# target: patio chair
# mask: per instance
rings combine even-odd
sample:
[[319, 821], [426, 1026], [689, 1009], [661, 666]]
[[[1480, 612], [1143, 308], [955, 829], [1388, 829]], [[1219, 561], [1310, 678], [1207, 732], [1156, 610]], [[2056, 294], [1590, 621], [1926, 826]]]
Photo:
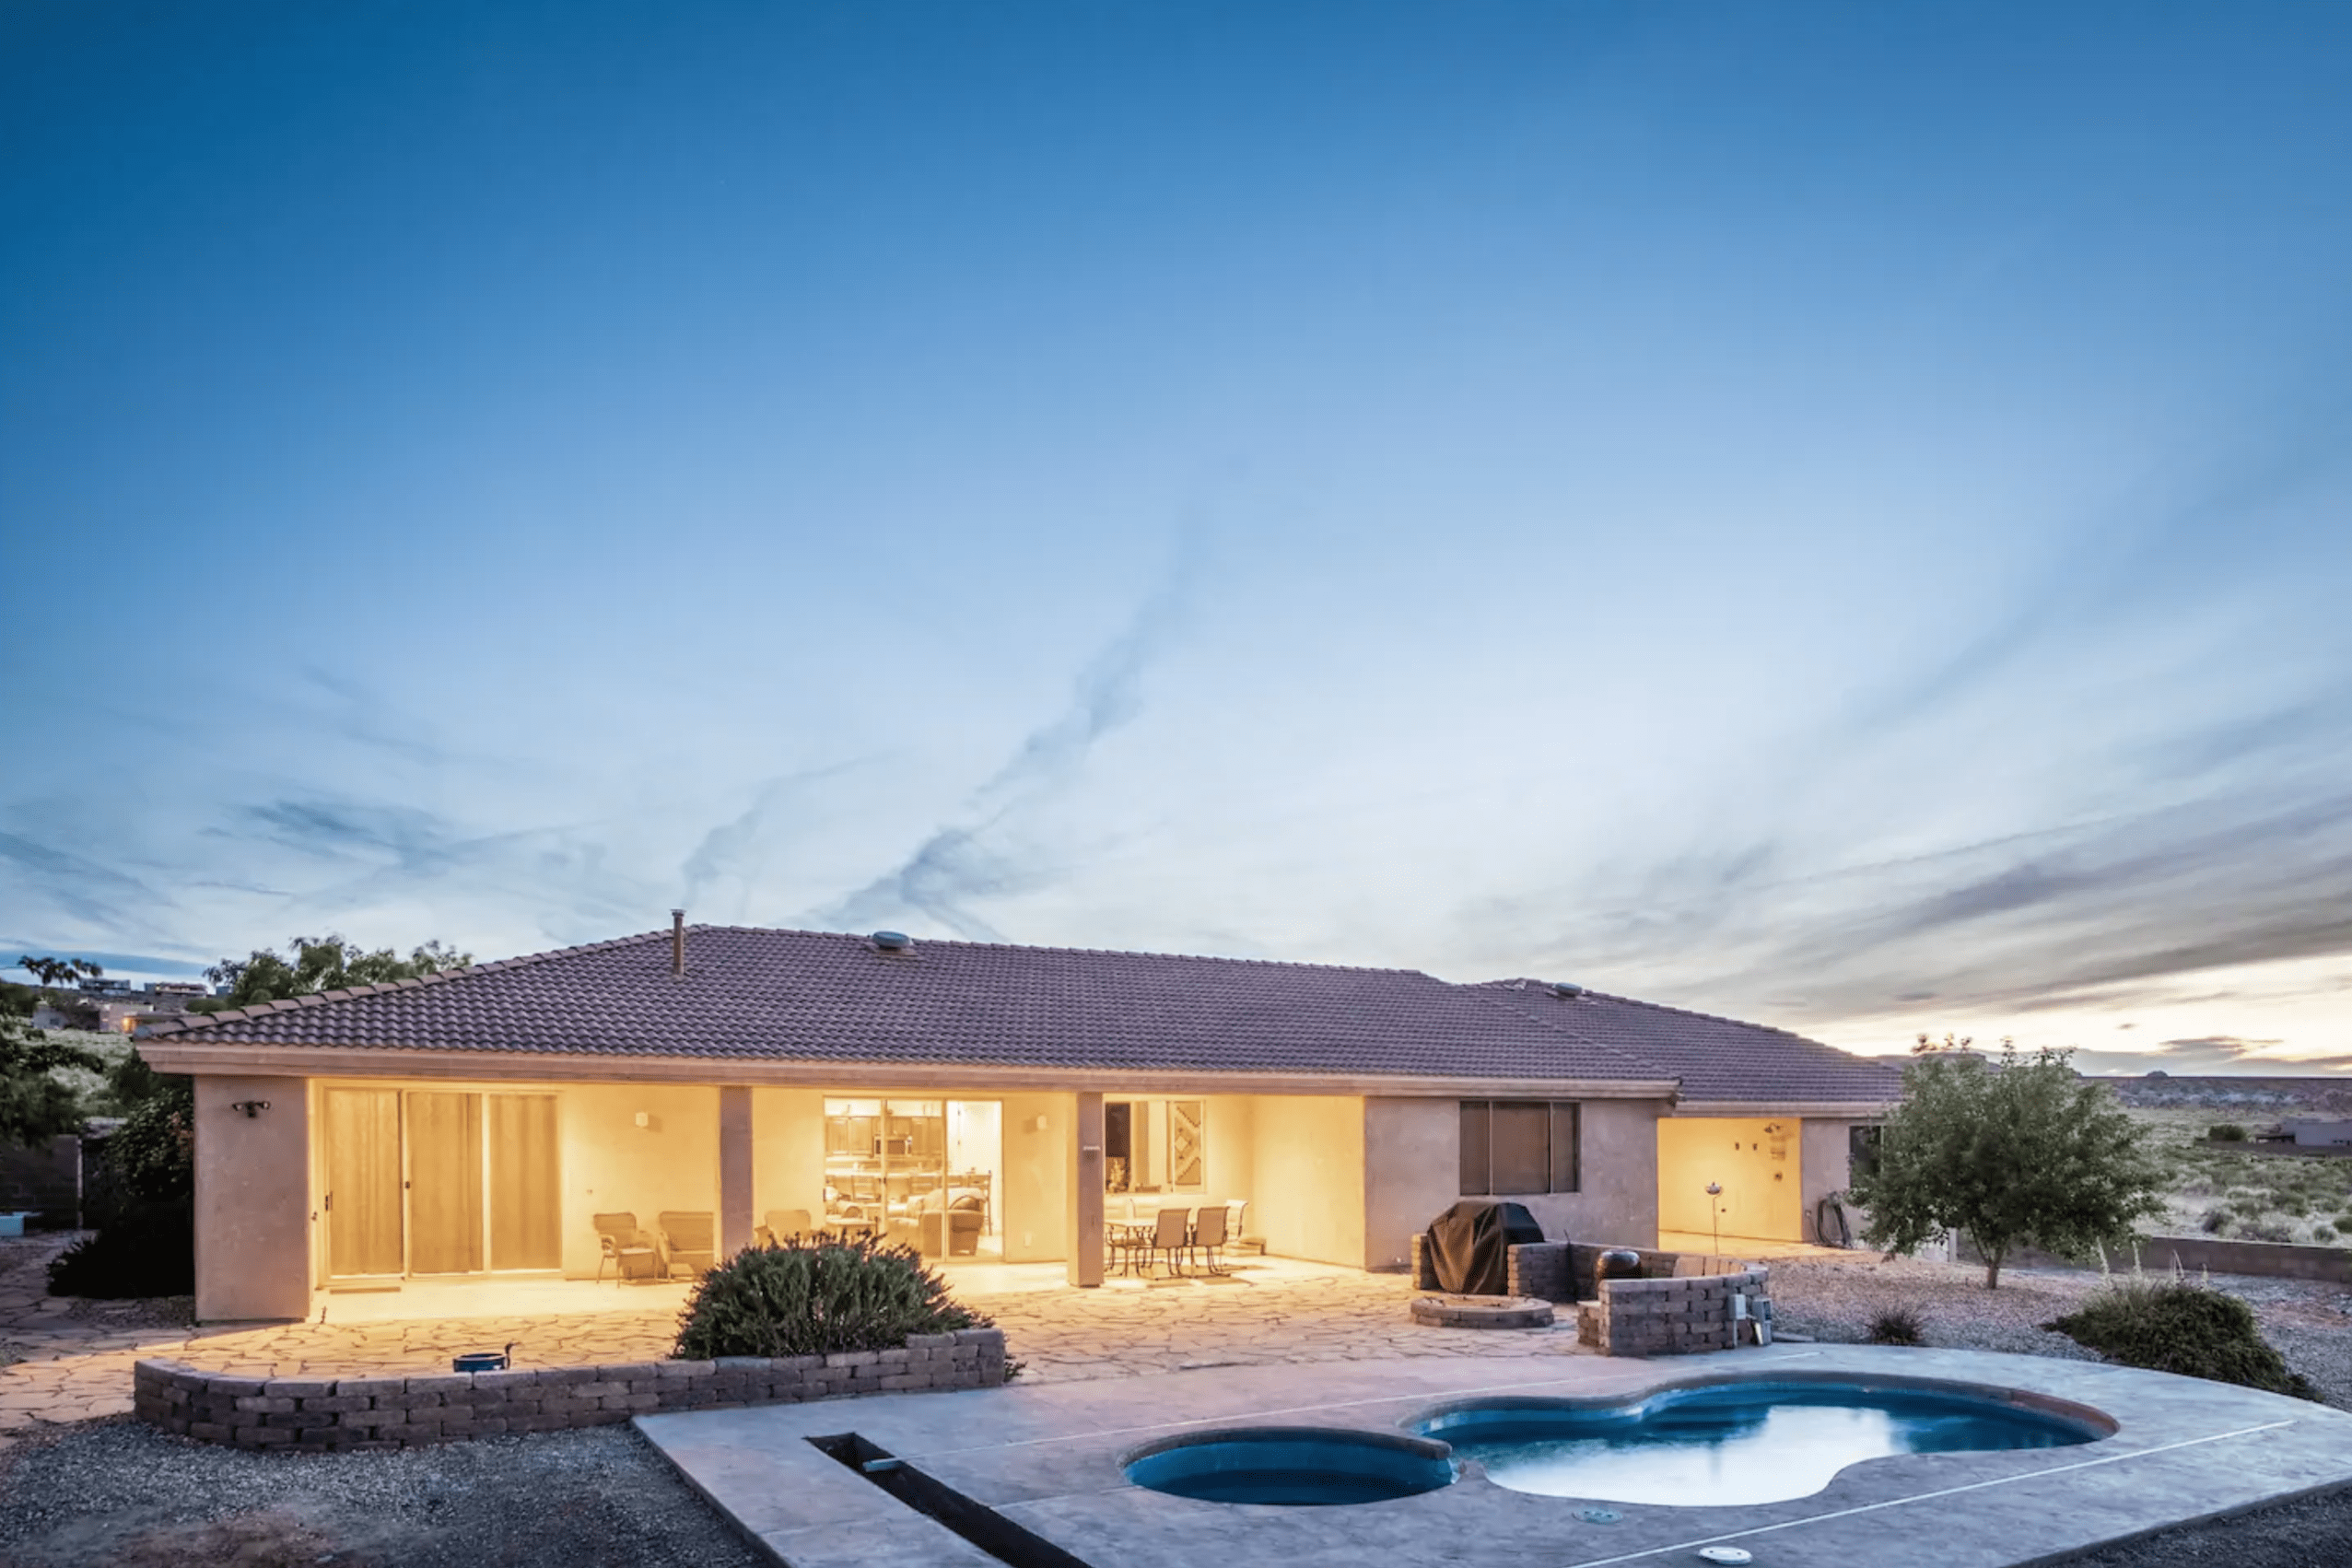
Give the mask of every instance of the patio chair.
[[1182, 1278], [1181, 1259], [1189, 1243], [1191, 1212], [1188, 1208], [1160, 1209], [1148, 1241], [1149, 1258], [1145, 1267], [1147, 1274], [1164, 1257], [1168, 1265], [1171, 1278]]
[[591, 1223], [599, 1236], [600, 1257], [596, 1279], [601, 1282], [607, 1264], [614, 1266], [616, 1283], [634, 1279], [651, 1279], [658, 1276], [659, 1268], [655, 1243], [639, 1228], [633, 1211], [593, 1214]]
[[810, 1211], [805, 1210], [766, 1211], [763, 1224], [755, 1230], [755, 1238], [762, 1246], [780, 1246], [794, 1238], [813, 1234]]
[[1211, 1275], [1223, 1275], [1231, 1272], [1221, 1263], [1220, 1253], [1227, 1239], [1228, 1209], [1223, 1205], [1200, 1209], [1192, 1229], [1188, 1250], [1195, 1254], [1205, 1272]]
[[661, 1277], [693, 1277], [713, 1267], [716, 1261], [715, 1216], [711, 1211], [663, 1211], [657, 1216], [655, 1234]]

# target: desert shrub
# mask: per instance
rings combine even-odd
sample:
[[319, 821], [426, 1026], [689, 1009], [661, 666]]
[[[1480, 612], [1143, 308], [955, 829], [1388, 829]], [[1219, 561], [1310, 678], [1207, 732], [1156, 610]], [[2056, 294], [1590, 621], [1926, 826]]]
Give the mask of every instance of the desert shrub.
[[1917, 1346], [1924, 1343], [1924, 1324], [1921, 1314], [1914, 1306], [1899, 1305], [1878, 1309], [1869, 1319], [1865, 1332], [1868, 1343], [1895, 1346]]
[[2212, 1125], [2207, 1135], [2211, 1141], [2218, 1142], [2244, 1142], [2248, 1137], [2248, 1130], [2242, 1124], [2229, 1123]]
[[844, 1242], [793, 1243], [748, 1249], [705, 1273], [683, 1312], [674, 1356], [694, 1361], [737, 1354], [771, 1357], [897, 1348], [910, 1335], [987, 1326], [988, 1320], [951, 1301], [943, 1282], [912, 1249], [859, 1239]]
[[2293, 1240], [2292, 1226], [2281, 1221], [2249, 1218], [2241, 1218], [2237, 1223], [2236, 1234], [2240, 1239], [2273, 1243], [2288, 1243]]
[[2220, 1235], [2225, 1234], [2233, 1218], [2232, 1211], [2224, 1204], [2207, 1211], [2201, 1221], [2201, 1228], [2208, 1235]]
[[2320, 1396], [2308, 1381], [2287, 1367], [2283, 1356], [2263, 1338], [2252, 1309], [2243, 1301], [2211, 1288], [2177, 1280], [2161, 1281], [2133, 1277], [2116, 1280], [2087, 1299], [2077, 1311], [2045, 1326], [2121, 1364], [2209, 1379], [2316, 1400]]
[[2338, 1232], [2329, 1224], [2323, 1223], [2315, 1226], [2312, 1231], [2312, 1239], [2315, 1243], [2323, 1244], [2332, 1243], [2337, 1239]]
[[49, 1266], [50, 1293], [115, 1299], [191, 1294], [194, 1289], [192, 1200], [182, 1198], [128, 1207], [101, 1231], [73, 1245]]

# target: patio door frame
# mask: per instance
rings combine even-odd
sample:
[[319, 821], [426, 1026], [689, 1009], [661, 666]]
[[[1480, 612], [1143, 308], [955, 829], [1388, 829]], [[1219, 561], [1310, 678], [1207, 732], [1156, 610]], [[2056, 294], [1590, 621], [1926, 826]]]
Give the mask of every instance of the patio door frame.
[[[320, 1129], [312, 1164], [322, 1200], [318, 1207], [315, 1276], [322, 1286], [392, 1286], [409, 1280], [460, 1281], [497, 1277], [561, 1276], [562, 1092], [556, 1088], [371, 1082], [321, 1082], [316, 1127]], [[397, 1272], [337, 1273], [334, 1270], [335, 1153], [332, 1119], [323, 1113], [330, 1094], [353, 1092], [389, 1095], [396, 1130], [397, 1206], [399, 1267]], [[419, 1273], [416, 1269], [417, 1239], [415, 1136], [410, 1096], [424, 1094], [459, 1094], [470, 1099], [474, 1131], [471, 1153], [476, 1189], [480, 1267], [451, 1272]], [[497, 1243], [497, 1165], [490, 1147], [493, 1099], [509, 1098], [551, 1101], [552, 1131], [540, 1180], [554, 1207], [555, 1258], [544, 1264], [500, 1267]], [[345, 1205], [356, 1199], [348, 1190], [340, 1195]]]

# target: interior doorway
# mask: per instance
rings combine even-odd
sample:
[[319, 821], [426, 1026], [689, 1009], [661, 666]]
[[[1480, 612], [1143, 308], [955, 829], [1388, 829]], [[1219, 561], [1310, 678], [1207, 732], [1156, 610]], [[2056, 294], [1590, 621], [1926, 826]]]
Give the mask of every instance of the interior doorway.
[[344, 1281], [551, 1270], [560, 1267], [560, 1196], [556, 1098], [553, 1094], [339, 1088], [324, 1090], [322, 1117], [325, 1168], [326, 1277]]

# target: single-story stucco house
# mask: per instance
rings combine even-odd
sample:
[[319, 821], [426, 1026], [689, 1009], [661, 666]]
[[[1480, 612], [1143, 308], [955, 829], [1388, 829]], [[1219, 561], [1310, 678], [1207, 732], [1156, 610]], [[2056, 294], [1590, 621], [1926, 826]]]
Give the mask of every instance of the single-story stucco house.
[[[1465, 1194], [1523, 1201], [1553, 1235], [1653, 1246], [1663, 1232], [1802, 1241], [1821, 1197], [1845, 1186], [1851, 1130], [1883, 1114], [1900, 1090], [1892, 1069], [1780, 1031], [1528, 979], [1458, 985], [1410, 971], [684, 924], [669, 930], [150, 1026], [139, 1047], [159, 1071], [195, 1075], [197, 1315], [206, 1321], [305, 1317], [320, 1292], [440, 1282], [599, 1278], [608, 1264], [598, 1216], [710, 1215], [720, 1255], [747, 1244], [769, 1213], [907, 1235], [947, 1263], [1061, 1263], [1078, 1286], [1103, 1280], [1106, 1221], [1184, 1202], [1242, 1203], [1240, 1228], [1271, 1253], [1379, 1271], [1405, 1269], [1413, 1233]], [[925, 1230], [920, 1211], [950, 1197], [979, 1219]]]

